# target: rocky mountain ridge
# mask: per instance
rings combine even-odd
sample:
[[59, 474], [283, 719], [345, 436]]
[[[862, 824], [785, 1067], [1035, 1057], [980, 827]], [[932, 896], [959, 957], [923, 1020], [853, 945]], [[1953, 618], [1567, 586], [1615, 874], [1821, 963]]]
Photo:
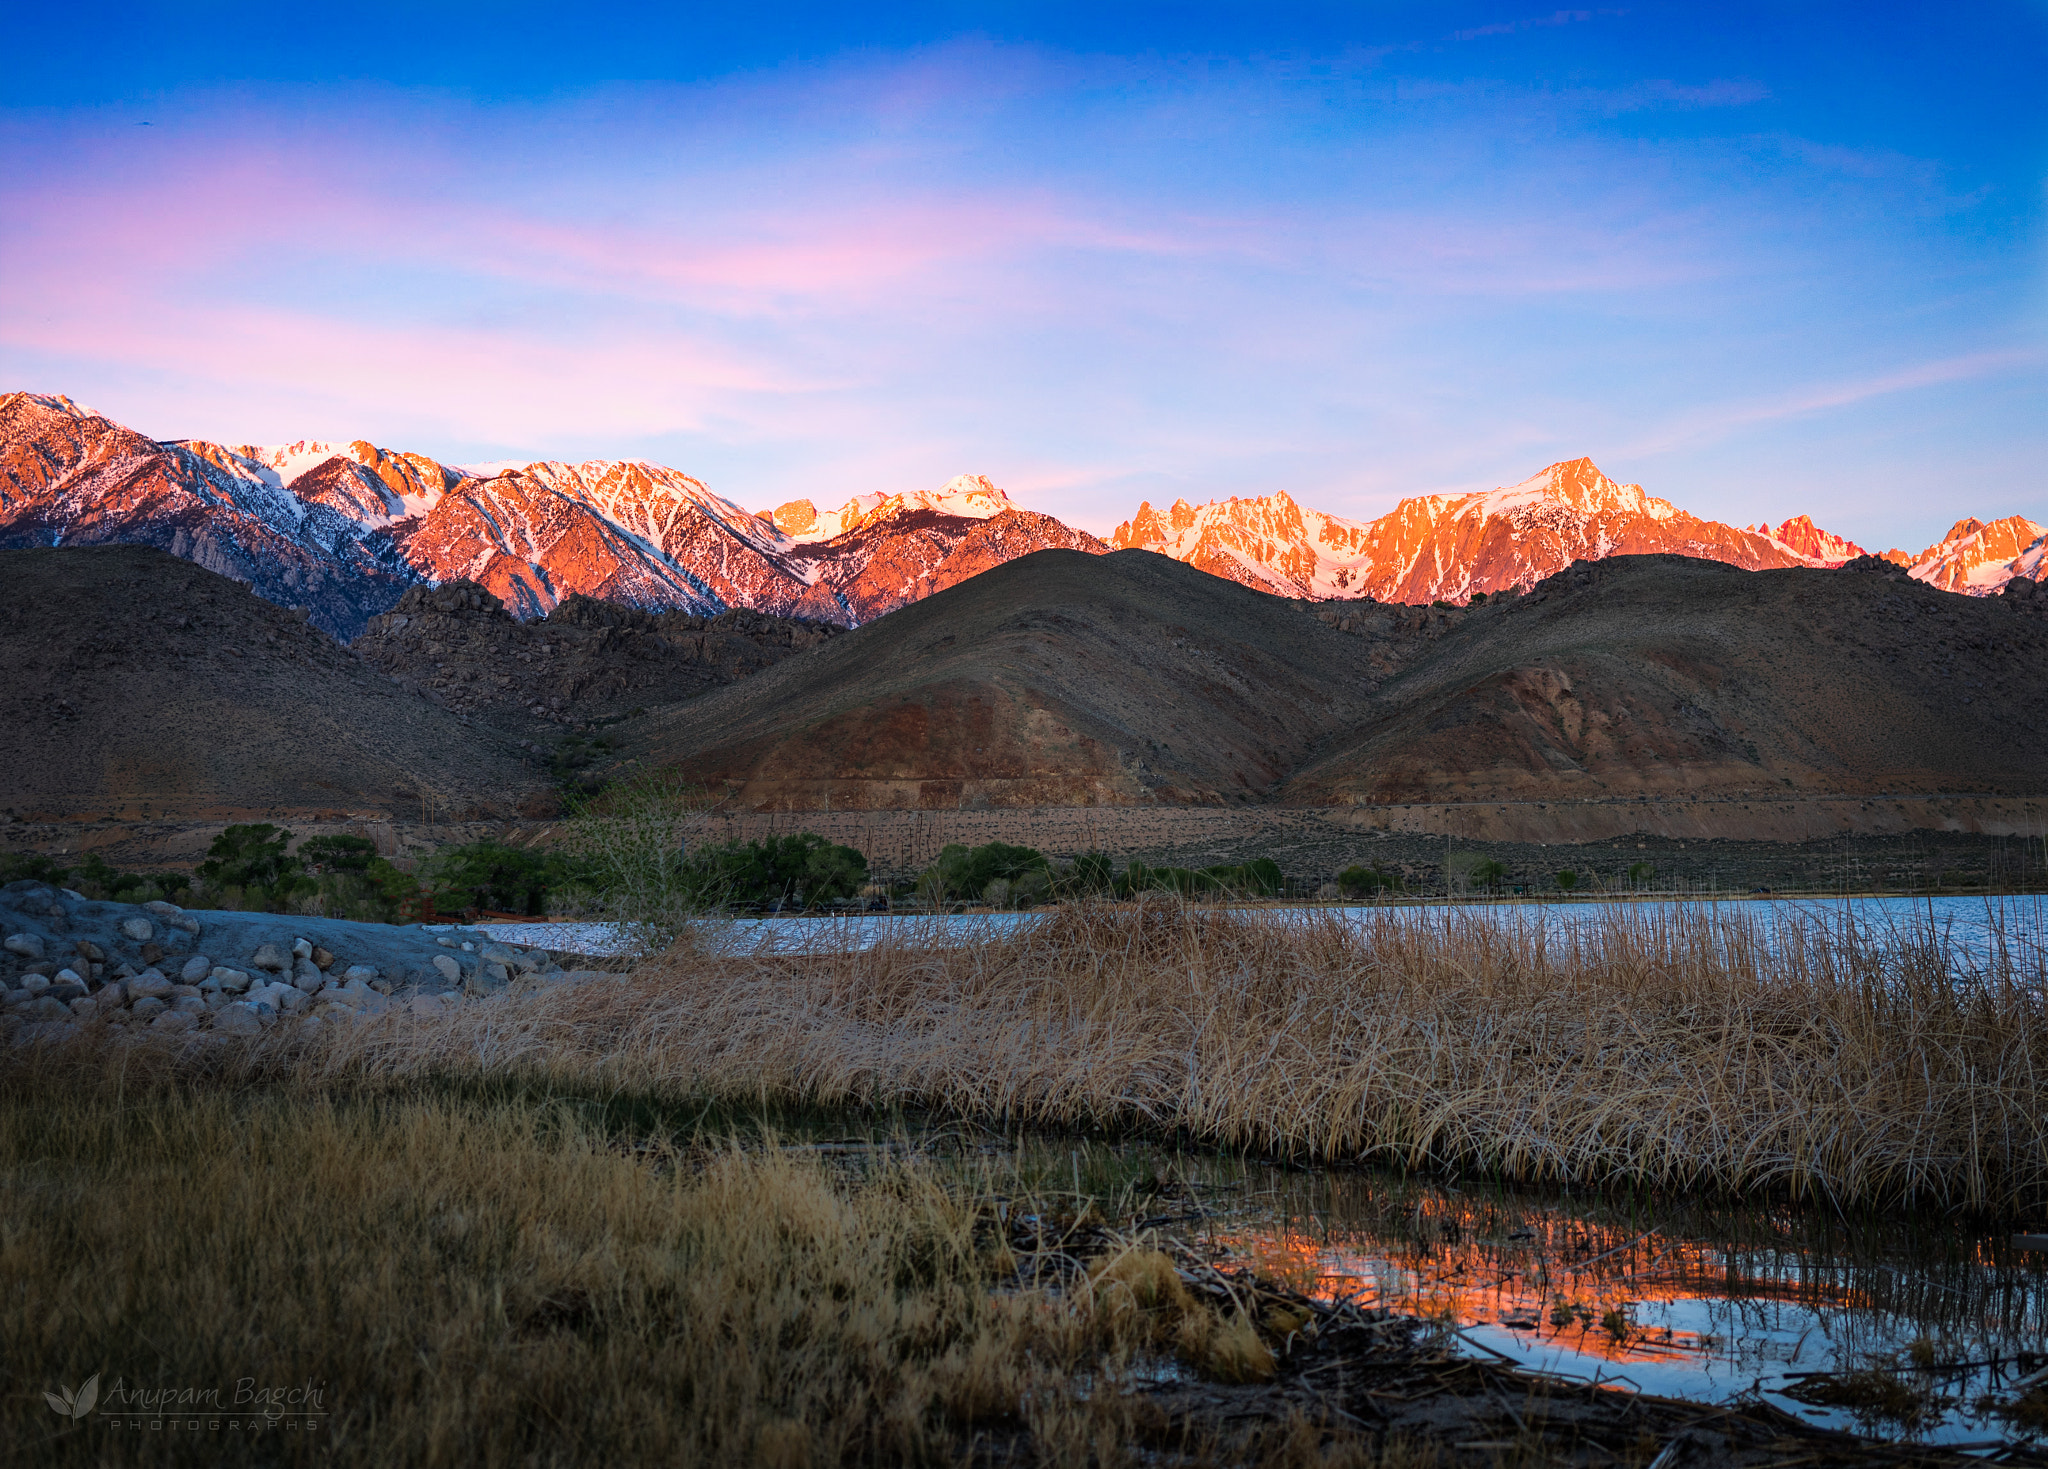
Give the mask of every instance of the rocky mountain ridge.
[[[1410, 497], [1372, 522], [1346, 519], [1302, 507], [1285, 492], [1192, 505], [1182, 500], [1162, 512], [1147, 503], [1109, 537], [1112, 547], [1154, 550], [1215, 574], [1280, 595], [1411, 603], [1468, 602], [1475, 594], [1527, 588], [1575, 563], [1619, 555], [1670, 554], [1716, 561], [1750, 570], [1839, 566], [1867, 553], [1801, 514], [1776, 526], [1737, 527], [1697, 517], [1633, 484], [1617, 483], [1586, 458], [1554, 464], [1517, 485], [1469, 495]], [[2039, 576], [2044, 528], [2017, 515], [1990, 524], [1966, 519], [1917, 557], [1893, 550], [1884, 555], [1932, 586], [1980, 595], [1995, 593], [2013, 576]]]
[[[678, 470], [640, 460], [539, 461], [464, 467], [358, 440], [226, 445], [202, 440], [154, 441], [60, 396], [0, 395], [0, 548], [121, 543], [152, 545], [238, 580], [277, 605], [305, 608], [318, 627], [351, 641], [413, 585], [475, 582], [518, 619], [536, 619], [575, 595], [650, 611], [712, 618], [734, 608], [854, 627], [1022, 555], [1045, 549], [1155, 551], [1246, 586], [1288, 596], [1426, 604], [1528, 586], [1578, 561], [1628, 554], [1682, 554], [1751, 569], [1840, 566], [1864, 551], [1798, 515], [1775, 526], [1738, 527], [1696, 517], [1632, 484], [1617, 484], [1586, 458], [1555, 464], [1518, 485], [1470, 495], [1409, 497], [1375, 521], [1351, 520], [1306, 508], [1286, 493], [1156, 509], [1147, 502], [1105, 542], [1017, 504], [987, 477], [963, 474], [934, 491], [858, 495], [826, 511], [807, 498], [753, 513]], [[1987, 523], [1966, 518], [1920, 554], [1883, 553], [1928, 584], [1980, 596], [2043, 571], [2043, 527], [2018, 515]]]
[[153, 545], [234, 578], [281, 606], [305, 606], [316, 625], [347, 641], [396, 604], [408, 585], [475, 581], [520, 618], [534, 618], [575, 595], [647, 609], [712, 617], [734, 608], [851, 626], [995, 564], [992, 559], [1051, 546], [1101, 552], [1101, 541], [1017, 506], [984, 476], [961, 476], [935, 492], [857, 497], [827, 516], [784, 507], [794, 532], [723, 498], [687, 474], [643, 461], [535, 462], [476, 471], [358, 441], [231, 446], [200, 440], [154, 441], [60, 396], [14, 393], [0, 396], [0, 548], [119, 543]]

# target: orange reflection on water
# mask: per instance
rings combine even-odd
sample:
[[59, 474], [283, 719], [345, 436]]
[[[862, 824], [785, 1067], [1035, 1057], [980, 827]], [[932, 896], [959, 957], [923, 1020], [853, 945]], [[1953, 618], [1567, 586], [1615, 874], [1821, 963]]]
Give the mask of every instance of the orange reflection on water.
[[1648, 1232], [1635, 1234], [1568, 1216], [1521, 1216], [1509, 1223], [1483, 1208], [1465, 1207], [1418, 1208], [1398, 1239], [1319, 1233], [1283, 1225], [1222, 1230], [1209, 1236], [1212, 1245], [1299, 1291], [1324, 1299], [1345, 1299], [1463, 1326], [1495, 1325], [1609, 1362], [1683, 1362], [1727, 1349], [1727, 1343], [1708, 1333], [1638, 1324], [1641, 1308], [1684, 1301], [1782, 1300], [1812, 1307], [1860, 1305], [1859, 1294], [1801, 1271], [1797, 1253], [1769, 1254], [1745, 1262], [1726, 1249]]

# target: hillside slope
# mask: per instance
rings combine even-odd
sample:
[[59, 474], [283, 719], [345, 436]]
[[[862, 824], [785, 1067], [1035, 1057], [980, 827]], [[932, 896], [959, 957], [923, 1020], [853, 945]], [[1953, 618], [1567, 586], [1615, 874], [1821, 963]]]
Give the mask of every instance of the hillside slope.
[[266, 818], [304, 813], [390, 813], [469, 819], [545, 813], [555, 801], [542, 771], [429, 699], [400, 688], [318, 630], [229, 579], [151, 547], [109, 546], [0, 552], [0, 575], [9, 591], [0, 613], [0, 807], [20, 817]]
[[1235, 801], [1266, 793], [1305, 758], [1315, 741], [1362, 718], [1383, 650], [1316, 620], [1301, 603], [1265, 595], [1147, 552], [1092, 555], [1052, 549], [1007, 562], [739, 683], [650, 716], [632, 752], [734, 793], [735, 805], [755, 809], [880, 809]]
[[1841, 570], [1793, 569], [1747, 572], [1706, 560], [1649, 555], [1583, 563], [1538, 584], [1531, 595], [1476, 608], [1380, 690], [1368, 719], [1326, 748], [1284, 786], [1284, 801], [1315, 805], [1502, 798], [1551, 799], [1692, 793], [2038, 793], [2048, 789], [2048, 703], [2036, 672], [2048, 650], [2047, 596], [2025, 582], [1999, 598], [1969, 597], [1925, 585], [1872, 557]]

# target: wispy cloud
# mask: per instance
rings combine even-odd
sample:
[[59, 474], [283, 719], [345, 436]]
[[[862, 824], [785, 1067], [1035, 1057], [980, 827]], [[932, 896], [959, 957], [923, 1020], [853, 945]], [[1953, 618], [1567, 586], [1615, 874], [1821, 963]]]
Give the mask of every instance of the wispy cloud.
[[2048, 366], [2048, 350], [2028, 348], [1980, 352], [1935, 360], [1881, 374], [1801, 387], [1773, 396], [1705, 408], [1677, 416], [1645, 436], [1619, 447], [1618, 453], [1653, 454], [1724, 440], [1750, 427], [1808, 417], [1886, 396]]

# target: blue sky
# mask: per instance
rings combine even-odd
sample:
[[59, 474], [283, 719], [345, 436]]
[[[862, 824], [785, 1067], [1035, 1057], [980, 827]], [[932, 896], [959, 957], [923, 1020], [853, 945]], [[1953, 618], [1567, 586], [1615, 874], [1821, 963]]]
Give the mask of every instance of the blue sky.
[[1363, 518], [1407, 495], [1490, 488], [1578, 454], [1700, 513], [1740, 522], [1803, 513], [1872, 547], [1920, 548], [1963, 514], [2048, 516], [2046, 6], [1674, 5], [1552, 10], [1509, 4], [1211, 8], [971, 6], [569, 12], [561, 7], [348, 8], [309, 18], [273, 6], [45, 7], [12, 24], [24, 57], [0, 103], [0, 385], [68, 393], [150, 434], [248, 441], [357, 436], [451, 460], [639, 455], [679, 466], [748, 506], [934, 486], [957, 472], [985, 472], [1027, 504], [1104, 533], [1144, 500], [1270, 493]]

